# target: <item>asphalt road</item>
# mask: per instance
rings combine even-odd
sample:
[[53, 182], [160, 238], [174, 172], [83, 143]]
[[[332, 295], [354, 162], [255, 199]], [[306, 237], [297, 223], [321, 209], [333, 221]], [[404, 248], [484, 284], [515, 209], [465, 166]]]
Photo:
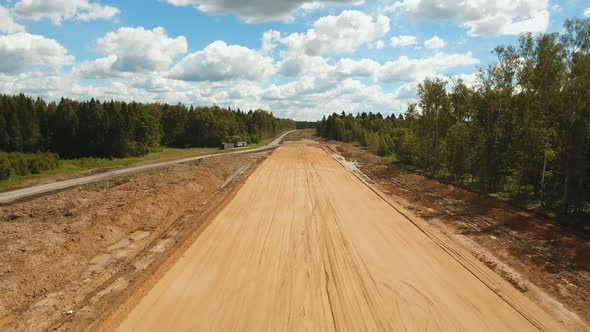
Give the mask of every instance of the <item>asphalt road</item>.
[[[204, 159], [221, 155], [219, 154], [210, 154], [169, 161], [137, 166], [126, 167], [94, 175], [85, 176], [66, 180], [9, 191], [0, 193], [0, 203], [9, 203], [13, 201], [50, 192], [60, 190], [67, 188], [91, 183], [122, 175], [183, 163]], [[221, 154], [223, 155], [249, 153], [264, 151], [274, 149], [279, 146], [283, 138], [293, 131], [290, 131], [283, 134], [265, 146], [253, 149], [242, 150], [238, 150]]]
[[151, 290], [123, 310], [122, 321], [111, 324], [120, 331], [429, 331], [561, 331], [561, 325], [526, 297], [465, 250], [404, 212], [377, 190], [365, 183], [322, 149], [306, 141], [299, 143], [286, 143], [273, 152], [246, 181], [236, 195], [170, 269], [164, 272]]

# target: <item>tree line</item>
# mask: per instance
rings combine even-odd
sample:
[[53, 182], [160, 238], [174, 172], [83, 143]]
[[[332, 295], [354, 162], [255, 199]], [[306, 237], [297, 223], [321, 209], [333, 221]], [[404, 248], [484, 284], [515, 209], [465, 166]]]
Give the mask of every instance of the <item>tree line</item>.
[[[79, 101], [63, 98], [58, 102], [46, 103], [43, 99], [20, 95], [0, 95], [0, 152], [8, 152], [0, 154], [0, 167], [5, 171], [11, 169], [13, 174], [25, 174], [24, 160], [26, 160], [31, 173], [37, 173], [45, 168], [39, 165], [54, 165], [52, 154], [39, 154], [43, 152], [55, 153], [61, 158], [80, 158], [87, 157], [110, 158], [120, 158], [134, 156], [142, 156], [159, 147], [217, 147], [224, 140], [246, 141], [250, 143], [258, 143], [283, 131], [295, 128], [294, 120], [276, 118], [272, 113], [262, 110], [244, 112], [216, 106], [208, 107], [197, 107], [182, 105], [110, 101], [101, 102], [93, 99], [89, 101]], [[34, 161], [35, 157], [27, 154], [38, 154], [38, 161]]]
[[145, 155], [152, 149], [162, 146], [173, 147], [217, 147], [222, 140], [237, 139], [253, 143], [275, 136], [281, 132], [295, 127], [295, 121], [277, 118], [271, 113], [261, 110], [244, 112], [217, 107], [188, 107], [182, 104], [174, 105], [165, 104], [109, 101], [103, 102], [93, 100], [81, 102], [63, 98], [58, 103], [52, 102], [48, 104], [41, 98], [34, 99], [21, 94], [16, 96], [0, 95], [0, 150], [8, 152], [28, 152], [51, 151], [59, 154], [63, 158], [96, 157], [124, 157]]
[[296, 129], [315, 129], [317, 126], [317, 121], [296, 121]]
[[575, 19], [565, 21], [563, 34], [554, 33], [537, 35], [525, 34], [520, 36], [518, 45], [502, 45], [494, 49], [497, 61], [480, 70], [475, 86], [470, 87], [460, 80], [425, 79], [418, 87], [419, 103], [410, 105], [404, 115], [384, 117], [380, 114], [364, 113], [355, 115], [335, 113], [320, 120], [317, 130], [319, 135], [347, 142], [358, 142], [376, 154], [393, 156], [401, 162], [418, 168], [431, 175], [475, 188], [481, 191], [507, 193], [512, 198], [538, 202], [541, 206], [561, 211], [567, 215], [579, 215], [588, 211], [590, 201], [590, 19]]

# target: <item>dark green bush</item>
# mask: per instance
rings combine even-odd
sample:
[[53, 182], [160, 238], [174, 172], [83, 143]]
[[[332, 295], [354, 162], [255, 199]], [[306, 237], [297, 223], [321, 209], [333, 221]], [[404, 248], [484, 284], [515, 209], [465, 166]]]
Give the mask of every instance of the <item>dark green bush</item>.
[[125, 144], [125, 148], [123, 150], [124, 152], [122, 157], [139, 157], [147, 155], [149, 152], [149, 147], [148, 147], [144, 144], [133, 141], [130, 141]]
[[10, 162], [8, 157], [6, 153], [0, 153], [0, 180], [6, 180], [10, 178], [12, 171]]
[[9, 179], [11, 175], [19, 175], [40, 174], [41, 172], [57, 168], [59, 165], [59, 158], [57, 154], [48, 152], [32, 153], [17, 153], [19, 152], [12, 153], [0, 152], [0, 180], [4, 180]]
[[9, 153], [9, 160], [11, 164], [13, 170], [16, 175], [25, 175], [30, 174], [29, 168], [29, 164], [27, 159], [23, 153]]

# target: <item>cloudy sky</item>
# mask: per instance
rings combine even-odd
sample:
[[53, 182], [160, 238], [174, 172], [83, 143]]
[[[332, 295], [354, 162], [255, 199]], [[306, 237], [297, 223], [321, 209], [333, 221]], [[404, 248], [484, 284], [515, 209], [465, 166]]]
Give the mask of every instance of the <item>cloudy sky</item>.
[[590, 16], [590, 2], [586, 0], [335, 0], [327, 1], [281, 0], [0, 0], [0, 93], [25, 93], [55, 101], [63, 96], [81, 100], [90, 98], [163, 102], [268, 109], [278, 115], [303, 120], [314, 120], [334, 111], [398, 113], [416, 98], [416, 85], [426, 77], [460, 77], [471, 83], [478, 68], [494, 61], [490, 51], [498, 44], [514, 43], [519, 33], [560, 31], [565, 18]]

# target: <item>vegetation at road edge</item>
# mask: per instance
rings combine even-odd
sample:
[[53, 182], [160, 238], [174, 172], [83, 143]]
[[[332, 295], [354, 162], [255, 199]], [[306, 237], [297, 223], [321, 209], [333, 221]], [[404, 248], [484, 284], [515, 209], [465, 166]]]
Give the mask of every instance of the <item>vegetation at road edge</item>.
[[494, 48], [498, 60], [479, 72], [476, 82], [472, 88], [460, 80], [426, 79], [418, 87], [419, 103], [410, 105], [404, 115], [383, 117], [380, 113], [334, 114], [322, 119], [317, 129], [319, 135], [346, 142], [358, 142], [376, 154], [389, 157], [432, 176], [484, 192], [502, 195], [528, 206], [537, 207], [579, 220], [588, 220], [590, 205], [590, 19], [566, 20], [563, 34], [521, 35], [518, 46], [507, 45]]
[[[276, 118], [272, 113], [262, 110], [245, 112], [217, 107], [198, 107], [152, 103], [123, 102], [113, 101], [102, 102], [93, 100], [81, 102], [63, 98], [57, 103], [53, 102], [47, 103], [40, 98], [35, 99], [21, 94], [16, 96], [0, 95], [0, 180], [17, 179], [21, 180], [51, 170], [56, 174], [78, 169], [87, 169], [89, 165], [124, 165], [144, 160], [147, 155], [166, 157], [157, 151], [173, 151], [169, 148], [217, 148], [222, 141], [245, 141], [256, 146], [281, 132], [296, 128], [293, 120]], [[174, 156], [186, 155], [174, 149]], [[65, 165], [60, 165], [60, 158]], [[0, 187], [6, 187], [3, 182]]]

